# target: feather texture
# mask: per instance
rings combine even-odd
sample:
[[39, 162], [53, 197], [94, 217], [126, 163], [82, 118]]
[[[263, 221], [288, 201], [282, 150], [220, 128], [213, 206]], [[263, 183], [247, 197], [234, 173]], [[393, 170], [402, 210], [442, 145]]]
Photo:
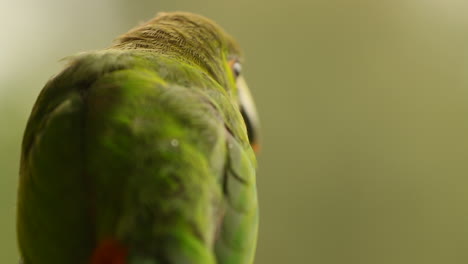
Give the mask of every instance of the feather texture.
[[252, 262], [255, 249], [258, 221], [255, 175], [255, 156], [250, 145], [244, 120], [239, 109], [237, 89], [227, 60], [241, 56], [237, 45], [219, 26], [202, 17], [186, 13], [168, 13], [161, 15], [124, 35], [110, 49], [82, 54], [71, 58], [68, 66], [45, 86], [37, 100], [28, 122], [23, 141], [18, 202], [18, 236], [21, 255], [25, 264], [95, 264], [128, 263], [132, 264], [167, 263], [212, 263], [247, 264]]

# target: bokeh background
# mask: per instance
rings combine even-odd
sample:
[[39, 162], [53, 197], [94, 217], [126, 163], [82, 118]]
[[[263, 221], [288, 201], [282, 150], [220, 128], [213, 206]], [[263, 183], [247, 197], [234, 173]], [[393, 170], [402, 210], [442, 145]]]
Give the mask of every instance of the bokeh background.
[[15, 235], [15, 204], [21, 139], [27, 118], [37, 95], [45, 82], [62, 68], [61, 58], [77, 52], [107, 47], [115, 37], [160, 11], [184, 10], [203, 14], [217, 21], [241, 43], [246, 55], [245, 74], [256, 100], [261, 117], [263, 142], [258, 179], [261, 208], [261, 225], [256, 264], [290, 263], [353, 264], [468, 263], [468, 2], [460, 0], [397, 0], [393, 1], [323, 0], [190, 1], [70, 0], [0, 0], [0, 263], [17, 263], [18, 256]]

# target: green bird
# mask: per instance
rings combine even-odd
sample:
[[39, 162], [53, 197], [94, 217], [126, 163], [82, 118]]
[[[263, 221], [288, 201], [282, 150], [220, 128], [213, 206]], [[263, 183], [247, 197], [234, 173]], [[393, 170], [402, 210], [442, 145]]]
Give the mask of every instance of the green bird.
[[159, 13], [155, 18], [119, 37], [110, 48], [71, 56], [64, 70], [46, 84], [33, 107], [23, 138], [18, 198], [17, 227], [18, 240], [22, 264], [248, 264], [253, 262], [257, 239], [258, 219], [255, 148], [258, 142], [258, 122], [255, 108], [241, 72], [241, 53], [236, 42], [215, 23], [203, 17], [188, 13]]

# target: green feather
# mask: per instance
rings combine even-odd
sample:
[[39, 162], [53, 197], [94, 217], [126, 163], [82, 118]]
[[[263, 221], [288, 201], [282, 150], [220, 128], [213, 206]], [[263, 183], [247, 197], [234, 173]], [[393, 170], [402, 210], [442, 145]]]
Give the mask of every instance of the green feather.
[[81, 54], [70, 58], [69, 65], [46, 85], [39, 96], [31, 114], [23, 139], [18, 200], [18, 238], [21, 255], [25, 264], [79, 264], [90, 263], [94, 252], [101, 242], [109, 238], [117, 240], [127, 249], [126, 259], [130, 264], [157, 263], [221, 263], [244, 264], [252, 263], [255, 249], [258, 221], [255, 175], [256, 163], [239, 105], [236, 85], [228, 61], [241, 58], [237, 44], [218, 26], [208, 19], [188, 13], [166, 13], [120, 37], [115, 45], [106, 50]]

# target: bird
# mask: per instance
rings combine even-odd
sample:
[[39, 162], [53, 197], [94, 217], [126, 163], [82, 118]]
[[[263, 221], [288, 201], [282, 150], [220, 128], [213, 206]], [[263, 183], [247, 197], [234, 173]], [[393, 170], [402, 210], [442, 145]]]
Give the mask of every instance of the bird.
[[76, 54], [66, 58], [64, 69], [46, 83], [36, 100], [27, 123], [22, 142], [17, 209], [17, 236], [21, 262], [26, 264], [252, 264], [256, 249], [259, 217], [256, 178], [260, 126], [255, 105], [242, 73], [243, 55], [236, 41], [212, 20], [199, 15], [186, 12], [161, 13], [117, 38], [108, 48]]

